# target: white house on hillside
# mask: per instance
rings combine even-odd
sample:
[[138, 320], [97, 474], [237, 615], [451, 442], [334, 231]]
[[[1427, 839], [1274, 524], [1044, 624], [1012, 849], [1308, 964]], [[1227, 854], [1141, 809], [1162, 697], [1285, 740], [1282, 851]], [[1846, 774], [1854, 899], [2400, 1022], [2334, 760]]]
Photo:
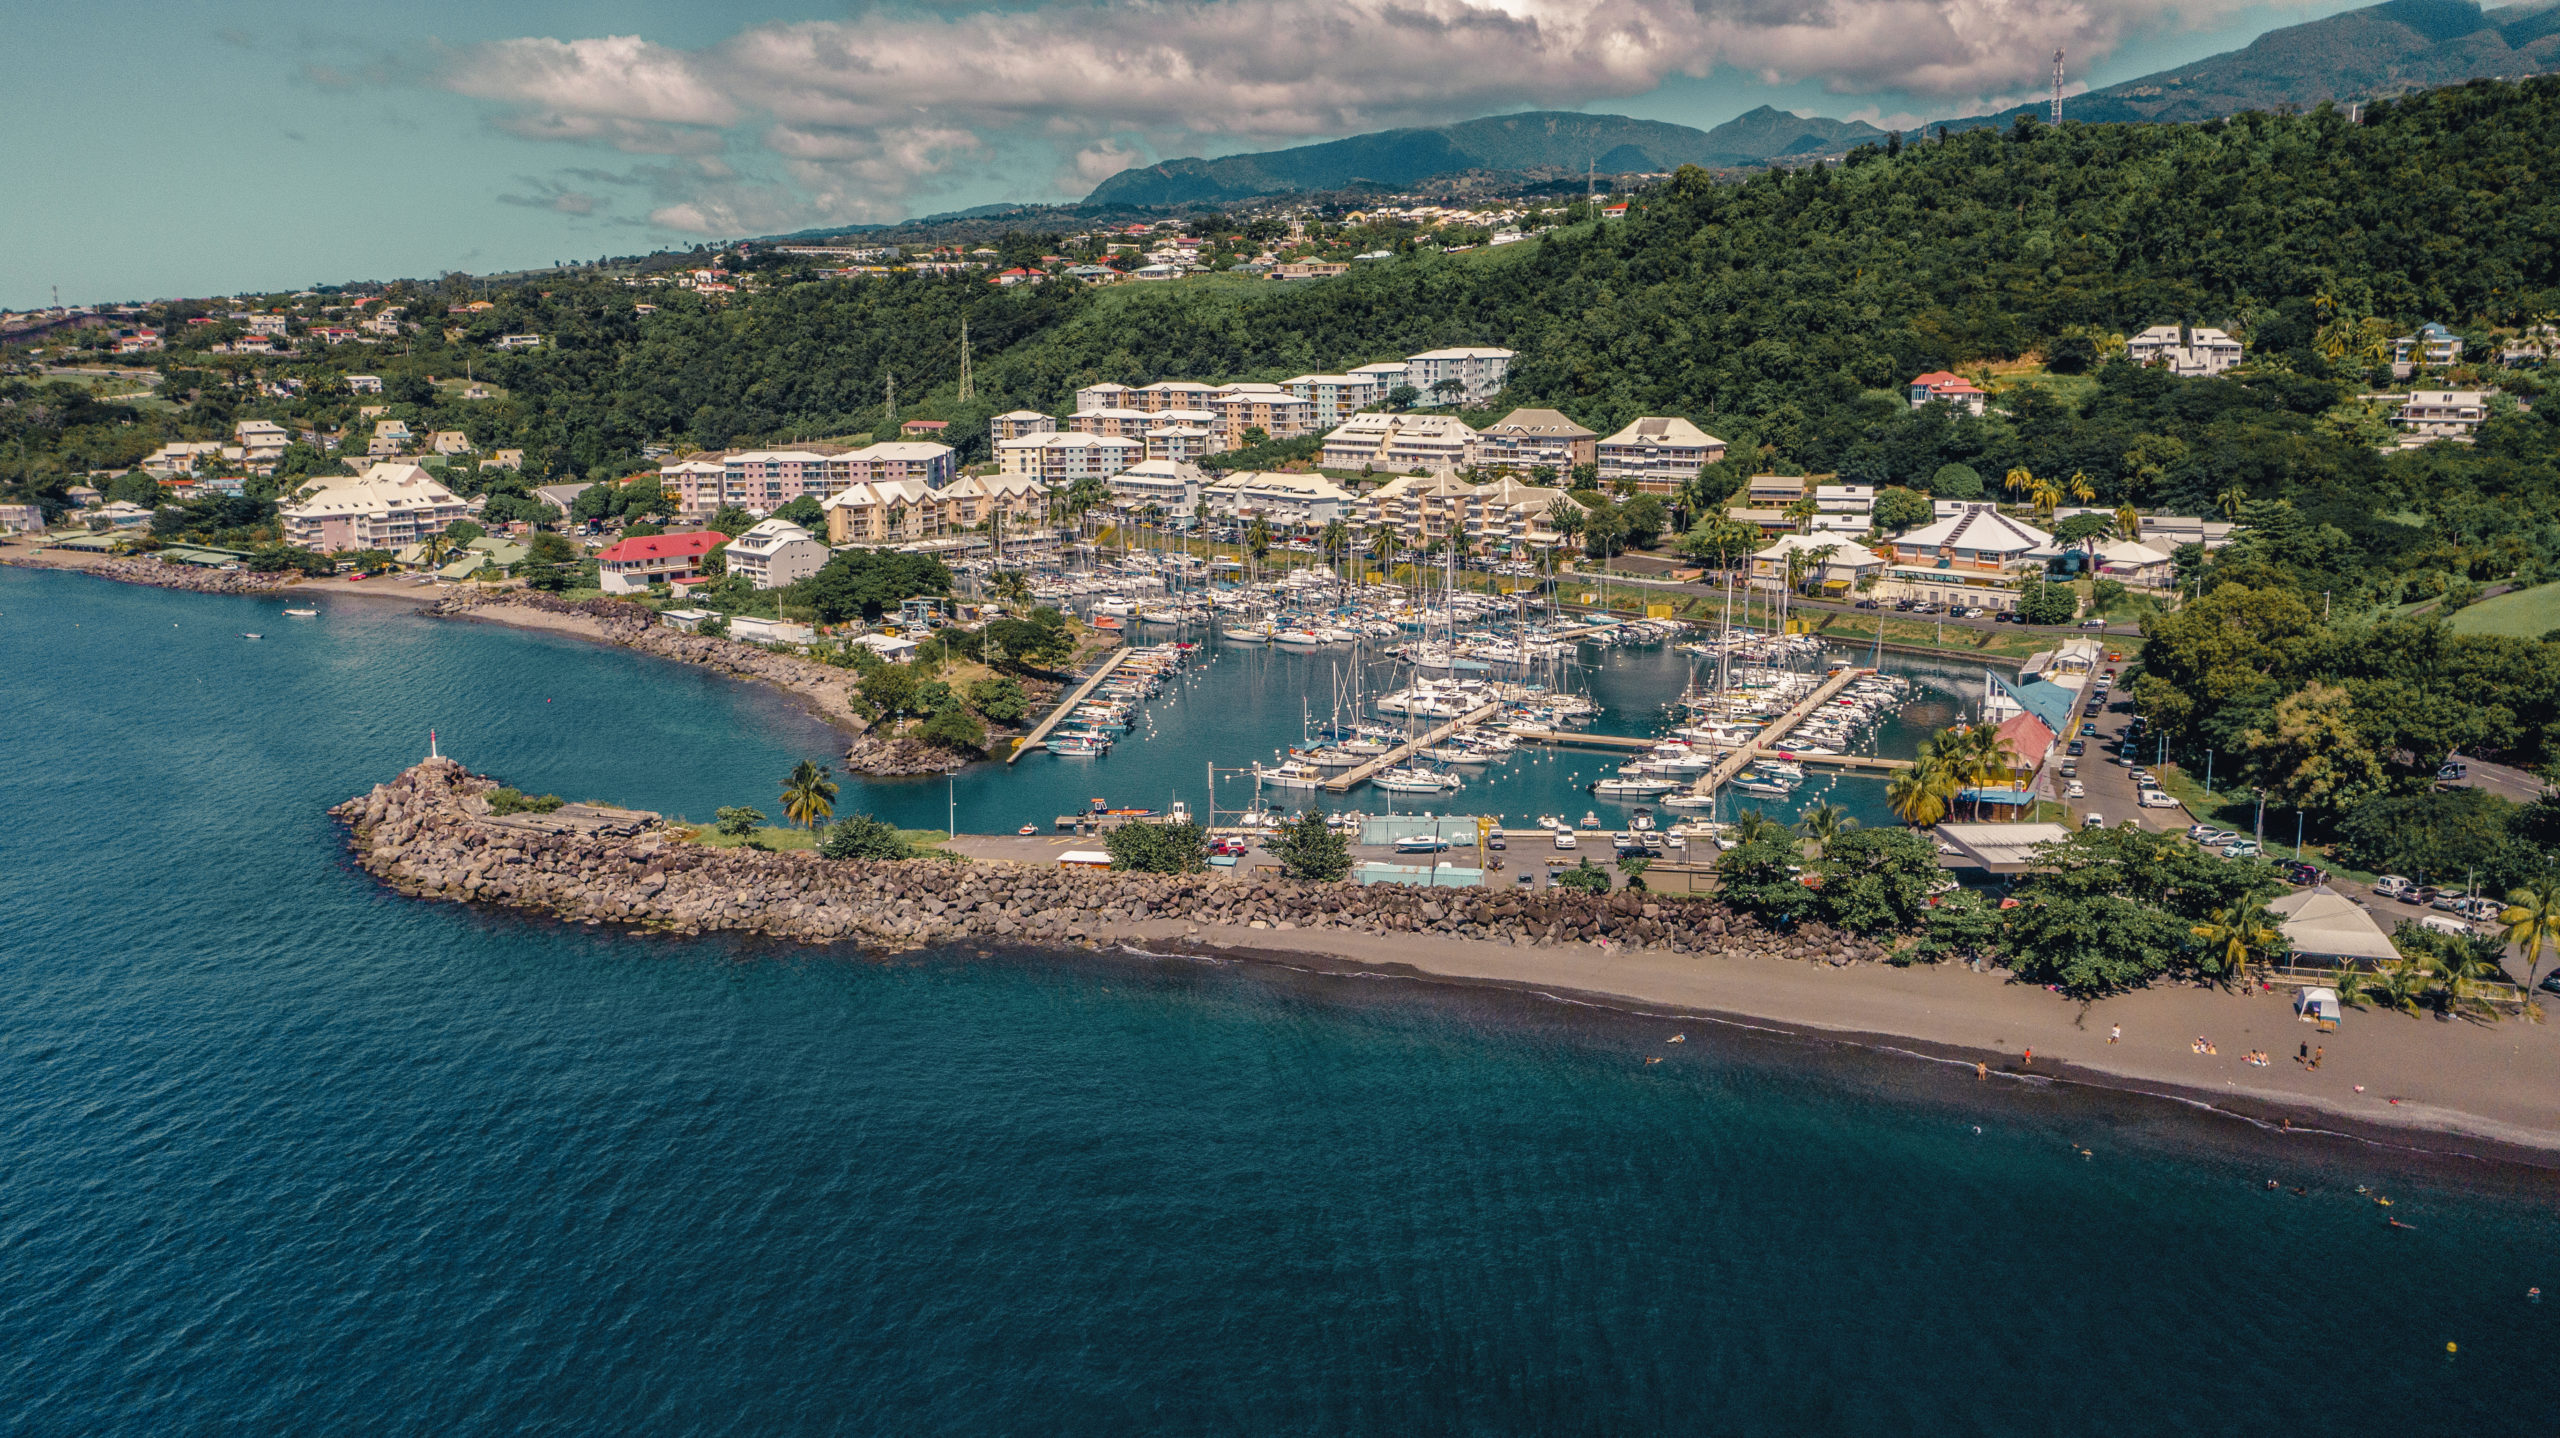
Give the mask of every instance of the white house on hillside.
[[830, 550], [799, 525], [780, 519], [764, 519], [730, 542], [724, 550], [728, 573], [746, 578], [758, 590], [781, 588], [816, 573], [827, 561]]

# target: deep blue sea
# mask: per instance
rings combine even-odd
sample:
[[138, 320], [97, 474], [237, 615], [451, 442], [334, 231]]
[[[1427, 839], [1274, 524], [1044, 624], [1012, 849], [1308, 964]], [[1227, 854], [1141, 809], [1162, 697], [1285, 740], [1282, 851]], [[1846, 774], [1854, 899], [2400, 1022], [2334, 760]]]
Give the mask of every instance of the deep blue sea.
[[[833, 742], [775, 699], [685, 669], [548, 637], [342, 605], [297, 625], [268, 602], [168, 594], [58, 574], [0, 575], [0, 1431], [16, 1434], [1433, 1434], [2510, 1434], [2554, 1431], [2548, 1366], [2560, 1335], [2560, 1253], [2549, 1176], [2261, 1132], [2154, 1100], [1996, 1082], [1914, 1057], [1494, 993], [1131, 955], [951, 952], [896, 958], [624, 935], [396, 898], [350, 867], [326, 808], [419, 757], [433, 723], [451, 754], [532, 787], [707, 815]], [[2393, 1193], [2398, 1232], [2355, 1184]]]

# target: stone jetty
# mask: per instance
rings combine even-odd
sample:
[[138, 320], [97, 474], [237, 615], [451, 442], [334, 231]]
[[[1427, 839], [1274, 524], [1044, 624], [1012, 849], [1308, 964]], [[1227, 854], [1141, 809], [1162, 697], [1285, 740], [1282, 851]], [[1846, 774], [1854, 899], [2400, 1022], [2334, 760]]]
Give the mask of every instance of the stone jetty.
[[1061, 943], [1109, 939], [1161, 921], [1270, 930], [1272, 948], [1289, 948], [1287, 930], [1425, 934], [1502, 944], [1542, 946], [1603, 941], [1634, 948], [1727, 957], [1785, 957], [1841, 963], [1882, 957], [1882, 949], [1862, 939], [1812, 926], [1775, 933], [1709, 899], [1576, 892], [1302, 883], [1262, 874], [1159, 875], [951, 860], [835, 861], [807, 852], [779, 853], [700, 846], [652, 816], [595, 809], [620, 821], [574, 823], [543, 815], [494, 816], [483, 797], [499, 785], [449, 759], [430, 759], [332, 810], [349, 827], [359, 863], [385, 883], [417, 897], [506, 905], [570, 920], [619, 923], [678, 933], [736, 930], [807, 942], [854, 942], [870, 948], [900, 949], [965, 938]]
[[118, 582], [166, 589], [219, 594], [269, 594], [285, 588], [299, 575], [284, 573], [267, 574], [175, 564], [146, 556], [115, 557], [66, 563], [42, 552], [11, 556], [8, 562], [24, 567], [70, 570]]

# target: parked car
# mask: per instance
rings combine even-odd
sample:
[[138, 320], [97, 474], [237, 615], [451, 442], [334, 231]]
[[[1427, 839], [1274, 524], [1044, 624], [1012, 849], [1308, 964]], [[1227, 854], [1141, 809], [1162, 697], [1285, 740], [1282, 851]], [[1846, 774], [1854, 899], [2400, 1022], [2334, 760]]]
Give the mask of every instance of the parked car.
[[1485, 843], [1488, 850], [1497, 851], [1505, 850], [1507, 845], [1507, 837], [1505, 831], [1499, 827], [1494, 827], [1487, 833]]
[[2372, 887], [2376, 897], [2397, 898], [2414, 886], [2406, 877], [2393, 874], [2385, 874], [2377, 877]]
[[2225, 857], [2235, 859], [2260, 856], [2262, 850], [2259, 844], [2252, 840], [2240, 839], [2222, 846], [2221, 851]]
[[1228, 836], [1218, 839], [1211, 847], [1211, 853], [1215, 855], [1240, 857], [1247, 853], [1249, 848], [1249, 841], [1240, 836]]
[[2076, 780], [2066, 783], [2065, 794], [2066, 799], [2076, 799], [2085, 797], [2085, 784]]
[[2084, 741], [2075, 738], [2067, 745], [2066, 754], [2072, 757], [2080, 757], [2086, 754], [2086, 745]]
[[2448, 912], [2463, 913], [2466, 905], [2470, 902], [2470, 896], [2452, 891], [2448, 891], [2438, 895], [2428, 907]]
[[2095, 722], [2083, 722], [2078, 730], [2081, 737], [2093, 737], [2097, 735], [2098, 731]]
[[2500, 920], [2507, 906], [2495, 899], [2483, 896], [2473, 898], [2462, 911], [2465, 917], [2481, 923], [2495, 923]]
[[2076, 777], [2078, 772], [2078, 764], [2073, 760], [2067, 758], [2061, 767], [2062, 776], [2067, 779]]
[[2397, 896], [2400, 902], [2421, 907], [2430, 905], [2441, 891], [2434, 885], [2415, 885], [2405, 889]]
[[1569, 851], [1578, 848], [1578, 842], [1573, 831], [1560, 829], [1554, 834], [1553, 847], [1560, 851]]
[[2468, 773], [2467, 764], [2459, 762], [2448, 762], [2440, 765], [2437, 776], [2440, 781], [2454, 781], [2466, 778]]
[[1450, 841], [1435, 834], [1417, 834], [1405, 836], [1396, 840], [1393, 847], [1396, 853], [1439, 853], [1449, 849]]
[[2165, 791], [2157, 788], [2147, 788], [2140, 793], [2139, 802], [2142, 807], [2155, 807], [2159, 808], [2178, 807], [2179, 801]]
[[2326, 876], [2324, 871], [2306, 862], [2297, 861], [2284, 866], [2285, 877], [2293, 886], [2308, 887], [2322, 882]]
[[1853, 608], [1864, 610], [1872, 610], [1880, 607], [1879, 601], [1869, 598], [1859, 600], [1854, 603]]
[[2097, 630], [2105, 628], [2107, 621], [2096, 616], [2080, 621], [2079, 627], [2090, 630]]
[[2082, 826], [2085, 829], [2103, 828], [2105, 824], [2104, 816], [2100, 813], [2093, 811], [2084, 815]]

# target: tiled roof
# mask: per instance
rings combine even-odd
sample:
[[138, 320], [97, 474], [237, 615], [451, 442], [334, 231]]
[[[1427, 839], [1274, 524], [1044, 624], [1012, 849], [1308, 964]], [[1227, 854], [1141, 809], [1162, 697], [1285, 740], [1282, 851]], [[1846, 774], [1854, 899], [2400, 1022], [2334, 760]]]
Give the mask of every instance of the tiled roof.
[[641, 537], [622, 540], [598, 554], [599, 562], [630, 562], [653, 558], [698, 557], [714, 547], [728, 542], [728, 536], [717, 531], [704, 530]]

